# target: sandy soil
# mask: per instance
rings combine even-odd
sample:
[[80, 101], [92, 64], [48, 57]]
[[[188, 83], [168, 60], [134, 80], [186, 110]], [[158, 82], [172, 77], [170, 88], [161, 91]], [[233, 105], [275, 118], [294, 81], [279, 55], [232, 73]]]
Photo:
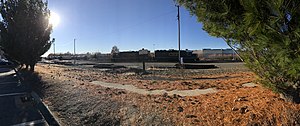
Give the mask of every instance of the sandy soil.
[[[149, 70], [153, 74], [142, 75], [134, 69], [128, 69], [109, 71], [84, 67], [63, 66], [57, 65], [39, 64], [36, 68], [36, 75], [25, 76], [27, 82], [31, 83], [43, 98], [43, 100], [57, 116], [61, 121], [63, 125], [282, 125], [300, 125], [300, 105], [285, 102], [276, 94], [260, 86], [254, 87], [243, 87], [242, 84], [252, 82], [256, 79], [255, 75], [240, 64], [220, 64], [219, 69], [199, 70], [180, 70], [176, 69], [160, 70]], [[150, 90], [162, 89], [169, 90], [185, 90], [215, 88], [220, 92], [196, 96], [185, 96], [175, 95], [171, 96], [167, 94], [157, 95], [144, 95], [133, 93], [128, 91], [102, 87], [91, 83], [93, 81], [99, 81], [111, 83], [119, 83], [127, 85], [133, 85], [140, 88]]]

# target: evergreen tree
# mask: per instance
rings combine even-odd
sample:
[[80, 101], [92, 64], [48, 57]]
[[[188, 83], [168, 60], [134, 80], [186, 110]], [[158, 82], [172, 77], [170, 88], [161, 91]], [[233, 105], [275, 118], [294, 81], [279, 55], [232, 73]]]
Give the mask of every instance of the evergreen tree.
[[113, 46], [111, 52], [111, 54], [115, 54], [119, 53], [119, 50], [117, 46]]
[[245, 61], [248, 67], [258, 75], [262, 84], [281, 94], [285, 100], [298, 103], [300, 102], [299, 94], [300, 84], [300, 21], [300, 1], [296, 0], [177, 0], [178, 3], [188, 9], [192, 15], [197, 16], [198, 21], [203, 23], [203, 29], [207, 31], [210, 35], [222, 38], [227, 42], [227, 44], [237, 49]]
[[5, 52], [7, 54], [13, 59], [17, 61], [21, 64], [25, 64], [26, 66], [30, 66], [30, 70], [34, 72], [34, 67], [37, 62], [44, 53], [49, 49], [51, 45], [50, 36], [52, 30], [52, 26], [49, 23], [50, 10], [47, 7], [47, 3], [40, 0], [1, 0], [0, 7], [0, 11], [2, 16], [2, 20], [0, 23], [1, 36], [1, 40], [0, 44]]

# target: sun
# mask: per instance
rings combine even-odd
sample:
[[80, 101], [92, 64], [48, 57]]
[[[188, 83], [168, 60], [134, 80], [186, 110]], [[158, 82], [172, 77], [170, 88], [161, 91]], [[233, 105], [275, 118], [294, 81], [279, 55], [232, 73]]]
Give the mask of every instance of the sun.
[[60, 18], [58, 14], [54, 12], [52, 12], [50, 13], [49, 24], [52, 25], [54, 27], [56, 27], [60, 22]]

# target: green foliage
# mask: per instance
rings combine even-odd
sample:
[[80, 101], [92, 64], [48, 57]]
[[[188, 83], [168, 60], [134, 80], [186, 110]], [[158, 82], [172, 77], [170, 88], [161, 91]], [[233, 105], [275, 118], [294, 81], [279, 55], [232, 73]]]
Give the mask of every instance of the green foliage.
[[49, 21], [50, 12], [48, 8], [46, 3], [41, 0], [1, 0], [0, 5], [0, 9], [2, 17], [2, 21], [0, 23], [1, 36], [1, 40], [0, 44], [5, 52], [12, 58], [22, 64], [30, 65], [32, 70], [42, 54], [43, 55], [50, 47], [52, 43], [49, 41], [52, 28], [49, 24], [48, 19]]
[[239, 50], [248, 67], [258, 75], [261, 79], [263, 84], [277, 92], [286, 94], [290, 91], [299, 93], [300, 75], [300, 28], [300, 1], [296, 0], [177, 0], [178, 3], [188, 9], [192, 15], [198, 16], [198, 21], [203, 23], [203, 29], [207, 31], [210, 35], [223, 38], [230, 45]]

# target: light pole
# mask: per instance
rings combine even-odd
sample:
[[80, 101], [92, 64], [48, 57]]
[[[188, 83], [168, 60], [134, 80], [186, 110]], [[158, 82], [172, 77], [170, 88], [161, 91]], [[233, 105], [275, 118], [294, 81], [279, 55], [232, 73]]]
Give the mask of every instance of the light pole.
[[180, 46], [180, 10], [179, 5], [176, 5], [178, 13], [177, 17], [178, 21], [178, 50], [179, 48], [178, 53], [178, 57], [179, 65], [181, 68], [182, 63], [181, 65], [181, 58], [180, 51], [181, 53], [180, 49], [181, 51]]
[[75, 63], [76, 59], [76, 54], [75, 50], [76, 48], [75, 47], [75, 43], [76, 39], [74, 39], [74, 66], [76, 62]]
[[55, 54], [55, 38], [52, 39], [53, 47], [53, 52], [54, 50], [53, 54], [54, 58], [56, 57]]

